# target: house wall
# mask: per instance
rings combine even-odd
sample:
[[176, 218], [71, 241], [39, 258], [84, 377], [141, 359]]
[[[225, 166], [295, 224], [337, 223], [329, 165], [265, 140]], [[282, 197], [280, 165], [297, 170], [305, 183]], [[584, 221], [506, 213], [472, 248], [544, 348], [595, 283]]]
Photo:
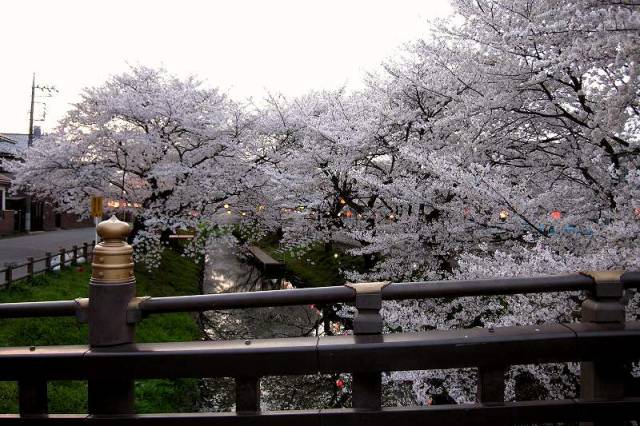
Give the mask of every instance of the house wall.
[[14, 233], [14, 211], [10, 210], [2, 210], [0, 213], [0, 236], [9, 235]]
[[93, 222], [90, 218], [81, 220], [79, 220], [79, 215], [63, 213], [61, 216], [61, 229], [73, 229], [91, 226], [93, 226]]

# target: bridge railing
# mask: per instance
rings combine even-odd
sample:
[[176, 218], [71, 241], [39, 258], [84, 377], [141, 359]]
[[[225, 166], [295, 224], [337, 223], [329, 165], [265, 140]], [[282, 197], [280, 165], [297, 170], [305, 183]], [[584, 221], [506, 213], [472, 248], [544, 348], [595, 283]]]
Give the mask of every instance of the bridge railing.
[[[152, 298], [135, 296], [130, 247], [120, 240], [126, 234], [123, 226], [113, 220], [98, 230], [105, 241], [96, 247], [89, 298], [66, 301], [0, 304], [0, 317], [75, 316], [89, 325], [89, 345], [10, 348], [0, 348], [0, 380], [18, 381], [20, 415], [0, 415], [0, 423], [33, 424], [174, 424], [320, 425], [434, 424], [501, 424], [579, 421], [617, 424], [640, 417], [640, 398], [625, 393], [626, 363], [640, 359], [640, 322], [625, 320], [624, 291], [640, 286], [640, 272], [614, 271], [531, 278], [410, 283], [360, 283], [337, 287], [228, 294]], [[354, 303], [356, 310], [353, 335], [275, 339], [134, 344], [135, 325], [146, 316], [168, 312], [329, 303]], [[586, 290], [581, 322], [530, 326], [383, 334], [382, 300], [491, 295]], [[236, 386], [236, 411], [232, 413], [151, 414], [135, 415], [133, 408], [135, 379], [182, 377], [235, 377]], [[470, 404], [405, 407], [382, 407], [381, 372], [473, 367], [478, 369], [478, 402]], [[267, 376], [315, 374], [320, 373], [352, 373], [352, 408], [260, 412], [260, 379]], [[581, 362], [581, 398], [558, 400], [505, 402], [505, 374], [511, 365], [548, 363], [553, 362]], [[47, 415], [47, 381], [68, 379], [88, 380], [89, 414]]]

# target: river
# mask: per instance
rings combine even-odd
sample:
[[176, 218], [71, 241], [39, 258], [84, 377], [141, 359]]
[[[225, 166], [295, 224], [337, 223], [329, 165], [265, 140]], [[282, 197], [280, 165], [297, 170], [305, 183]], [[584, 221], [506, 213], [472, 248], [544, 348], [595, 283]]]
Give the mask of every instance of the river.
[[[202, 314], [202, 322], [205, 335], [212, 340], [297, 337], [304, 336], [316, 336], [321, 320], [321, 314], [312, 306], [293, 306], [289, 307], [257, 308], [209, 311]], [[261, 406], [263, 410], [304, 409], [333, 407], [344, 405], [348, 397], [344, 389], [337, 385], [338, 375], [311, 375], [309, 376], [289, 376], [267, 377], [261, 379]], [[275, 283], [263, 278], [258, 268], [237, 244], [228, 244], [228, 239], [225, 244], [220, 241], [210, 244], [205, 261], [203, 285], [203, 292], [207, 294], [254, 291], [264, 288], [273, 288]], [[202, 381], [202, 411], [234, 411], [234, 382], [232, 378], [207, 378]]]

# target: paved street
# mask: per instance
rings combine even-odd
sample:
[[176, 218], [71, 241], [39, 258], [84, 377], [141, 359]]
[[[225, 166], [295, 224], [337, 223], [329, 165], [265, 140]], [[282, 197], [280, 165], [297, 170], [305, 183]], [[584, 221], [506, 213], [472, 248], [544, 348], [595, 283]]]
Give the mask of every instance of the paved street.
[[[92, 227], [78, 229], [47, 232], [17, 237], [0, 239], [0, 269], [4, 269], [4, 266], [8, 263], [21, 263], [27, 260], [27, 256], [36, 258], [45, 256], [46, 252], [56, 253], [62, 248], [71, 249], [74, 244], [80, 246], [85, 242], [90, 243], [94, 238], [94, 227]], [[15, 269], [14, 274], [14, 278], [20, 277], [26, 275], [26, 267]], [[44, 262], [40, 262], [34, 265], [35, 270], [44, 269]], [[5, 276], [0, 276], [0, 283], [4, 283]]]

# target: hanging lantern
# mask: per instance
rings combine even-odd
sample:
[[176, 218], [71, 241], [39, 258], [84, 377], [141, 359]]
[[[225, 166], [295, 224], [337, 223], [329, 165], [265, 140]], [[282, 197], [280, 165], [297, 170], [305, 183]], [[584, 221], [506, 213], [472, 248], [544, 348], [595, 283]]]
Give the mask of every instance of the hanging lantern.
[[342, 203], [342, 205], [346, 204], [346, 200], [344, 198], [340, 197], [339, 201], [341, 205]]
[[509, 213], [508, 211], [503, 209], [499, 213], [499, 219], [502, 221], [506, 221], [509, 215]]
[[336, 387], [340, 388], [338, 389], [343, 389], [345, 385], [344, 381], [341, 379], [337, 379], [336, 382]]
[[226, 203], [222, 206], [226, 209], [230, 209], [228, 208], [230, 207], [228, 203]]
[[353, 215], [353, 213], [349, 210], [348, 209], [345, 213], [345, 215], [347, 218], [351, 218]]
[[551, 218], [555, 220], [559, 220], [562, 216], [562, 214], [561, 212], [557, 210], [553, 210], [550, 214]]

